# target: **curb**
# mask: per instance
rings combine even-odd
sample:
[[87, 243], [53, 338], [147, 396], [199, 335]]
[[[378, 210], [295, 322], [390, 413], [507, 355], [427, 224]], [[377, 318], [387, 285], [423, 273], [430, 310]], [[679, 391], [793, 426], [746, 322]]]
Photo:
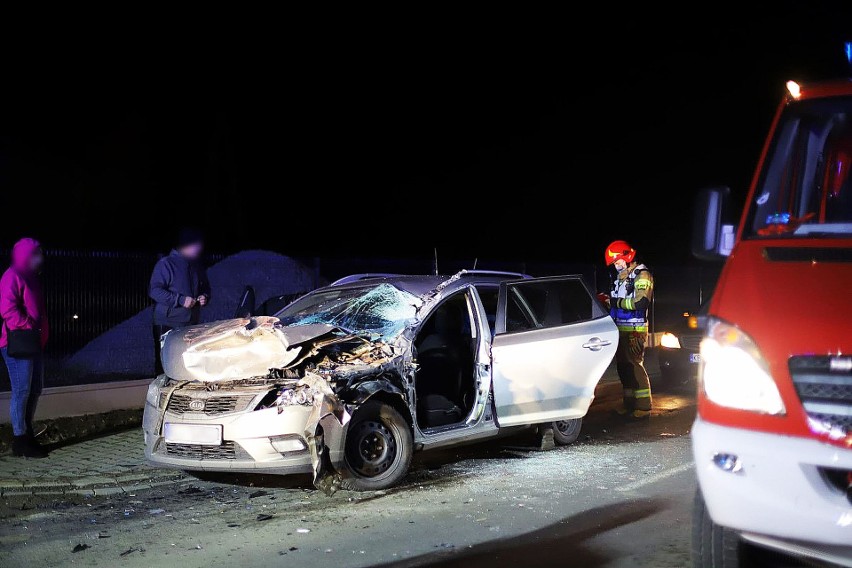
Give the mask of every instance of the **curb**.
[[94, 475], [72, 479], [57, 479], [28, 482], [12, 479], [0, 479], [0, 497], [32, 496], [43, 495], [79, 495], [92, 497], [112, 495], [150, 489], [154, 487], [177, 483], [187, 479], [186, 475], [180, 472], [161, 473], [159, 471], [148, 473], [131, 473], [114, 476]]

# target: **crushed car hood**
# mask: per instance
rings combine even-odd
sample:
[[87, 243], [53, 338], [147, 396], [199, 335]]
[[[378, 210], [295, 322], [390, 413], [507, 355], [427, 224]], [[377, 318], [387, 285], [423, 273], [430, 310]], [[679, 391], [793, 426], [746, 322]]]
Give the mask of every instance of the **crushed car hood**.
[[180, 381], [220, 382], [267, 375], [271, 369], [285, 368], [296, 360], [302, 353], [304, 344], [335, 331], [335, 326], [324, 324], [312, 324], [290, 327], [281, 327], [278, 318], [265, 316], [227, 320], [193, 326], [172, 331], [165, 336], [162, 348], [162, 362], [164, 371], [170, 378]]

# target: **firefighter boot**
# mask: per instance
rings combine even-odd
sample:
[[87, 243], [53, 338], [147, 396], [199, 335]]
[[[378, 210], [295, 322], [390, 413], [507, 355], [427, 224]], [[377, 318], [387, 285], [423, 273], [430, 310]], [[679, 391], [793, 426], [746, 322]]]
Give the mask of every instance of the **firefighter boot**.
[[625, 417], [634, 412], [635, 406], [635, 398], [633, 389], [623, 389], [623, 398], [621, 403], [614, 411], [615, 414], [620, 417]]

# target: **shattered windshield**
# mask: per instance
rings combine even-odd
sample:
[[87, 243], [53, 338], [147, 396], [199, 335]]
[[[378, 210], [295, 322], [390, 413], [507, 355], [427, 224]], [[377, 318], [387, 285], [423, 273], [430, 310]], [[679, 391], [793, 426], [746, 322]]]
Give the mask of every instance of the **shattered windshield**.
[[422, 303], [419, 298], [384, 282], [378, 285], [355, 288], [329, 289], [306, 295], [277, 314], [284, 325], [294, 326], [321, 323], [334, 325], [357, 334], [377, 335], [386, 338], [392, 338], [399, 334], [416, 314], [416, 308]]
[[755, 237], [828, 237], [852, 234], [852, 114], [852, 97], [838, 97], [791, 103], [785, 110], [779, 123], [750, 211], [750, 220], [746, 234]]

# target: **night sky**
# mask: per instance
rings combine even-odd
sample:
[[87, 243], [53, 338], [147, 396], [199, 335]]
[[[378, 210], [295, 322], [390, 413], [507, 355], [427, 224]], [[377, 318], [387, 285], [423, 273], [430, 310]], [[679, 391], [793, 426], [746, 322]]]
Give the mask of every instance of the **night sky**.
[[[221, 45], [197, 44], [187, 50], [140, 50], [124, 58], [103, 48], [89, 58], [55, 52], [17, 103], [6, 105], [0, 129], [0, 180], [3, 190], [0, 248], [28, 233], [54, 248], [167, 250], [178, 226], [191, 223], [206, 229], [211, 249], [227, 252], [254, 246], [296, 255], [428, 257], [435, 246], [444, 257], [600, 262], [603, 247], [614, 238], [628, 239], [653, 263], [687, 261], [693, 194], [709, 184], [729, 184], [741, 201], [786, 79], [807, 80], [849, 75], [840, 47], [850, 21], [830, 3], [778, 3], [788, 15], [780, 21], [721, 11], [699, 17], [680, 15], [681, 27], [612, 21], [607, 13], [555, 21], [545, 14], [526, 23], [461, 25], [450, 31], [438, 23], [415, 32], [406, 25], [389, 34], [382, 27], [337, 33], [320, 25], [296, 37], [291, 21], [279, 40], [242, 43], [220, 33]], [[62, 197], [56, 202], [45, 195], [51, 187]], [[582, 40], [591, 28], [595, 41]]]

